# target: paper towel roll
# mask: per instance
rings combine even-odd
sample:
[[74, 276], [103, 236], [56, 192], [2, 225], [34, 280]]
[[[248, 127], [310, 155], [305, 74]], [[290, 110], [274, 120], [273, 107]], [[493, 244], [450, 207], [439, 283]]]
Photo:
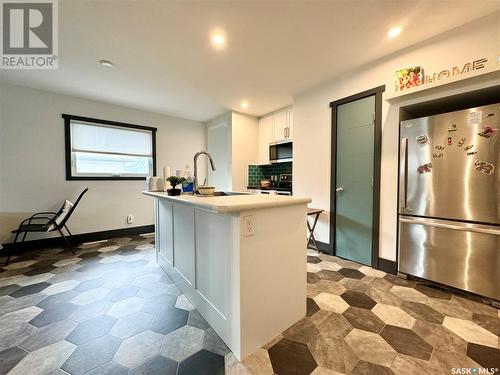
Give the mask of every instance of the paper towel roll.
[[170, 167], [166, 166], [164, 167], [163, 168], [163, 176], [165, 179], [171, 176], [171, 171]]

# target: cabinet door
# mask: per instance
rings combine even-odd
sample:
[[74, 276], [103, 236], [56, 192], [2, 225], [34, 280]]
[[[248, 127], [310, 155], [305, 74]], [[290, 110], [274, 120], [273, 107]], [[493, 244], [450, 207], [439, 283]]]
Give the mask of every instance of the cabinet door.
[[268, 116], [260, 119], [259, 122], [259, 164], [269, 164], [269, 143], [273, 141], [273, 116]]
[[195, 282], [195, 240], [194, 235], [195, 231], [194, 216], [194, 208], [183, 204], [173, 204], [173, 228], [174, 250], [173, 259], [175, 268], [184, 278], [188, 282], [193, 286]]
[[157, 199], [156, 226], [156, 246], [159, 264], [163, 266], [173, 265], [173, 234], [172, 211], [172, 203], [163, 199]]
[[293, 109], [291, 108], [290, 107], [287, 111], [288, 119], [287, 123], [288, 127], [287, 136], [288, 139], [292, 139], [293, 135]]
[[276, 112], [274, 115], [274, 140], [277, 141], [283, 140], [287, 138], [287, 119], [288, 115], [287, 114], [287, 110], [283, 110]]
[[217, 214], [197, 209], [195, 211], [196, 233], [196, 264], [195, 268], [196, 276], [196, 288], [222, 315], [227, 316], [227, 299], [228, 299], [230, 267], [231, 260], [232, 216]]

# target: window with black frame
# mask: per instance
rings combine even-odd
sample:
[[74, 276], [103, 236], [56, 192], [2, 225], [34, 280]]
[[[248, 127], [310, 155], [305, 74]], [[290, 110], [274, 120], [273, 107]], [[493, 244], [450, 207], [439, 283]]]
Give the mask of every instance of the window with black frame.
[[63, 114], [65, 125], [66, 155], [66, 180], [141, 180], [149, 176], [154, 176], [156, 169], [156, 128], [71, 115]]

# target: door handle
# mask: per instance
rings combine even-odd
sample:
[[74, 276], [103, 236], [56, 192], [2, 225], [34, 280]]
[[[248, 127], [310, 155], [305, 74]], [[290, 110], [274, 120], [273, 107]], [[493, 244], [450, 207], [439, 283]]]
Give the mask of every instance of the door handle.
[[426, 226], [448, 229], [463, 231], [480, 233], [496, 235], [500, 235], [500, 230], [492, 227], [482, 226], [477, 224], [473, 225], [447, 221], [436, 221], [431, 219], [427, 219], [410, 217], [401, 216], [399, 220], [403, 223], [414, 224], [418, 224]]
[[402, 210], [407, 211], [408, 207], [407, 197], [408, 183], [408, 138], [402, 138], [400, 148], [400, 189], [399, 204]]
[[286, 138], [286, 126], [284, 129], [284, 138]]
[[336, 187], [336, 192], [339, 193], [343, 192], [344, 191], [343, 187], [338, 187], [337, 189]]

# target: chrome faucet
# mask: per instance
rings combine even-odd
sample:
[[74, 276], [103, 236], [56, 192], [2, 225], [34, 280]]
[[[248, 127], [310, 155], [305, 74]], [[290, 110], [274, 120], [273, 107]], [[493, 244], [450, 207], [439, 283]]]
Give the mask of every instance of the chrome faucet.
[[197, 164], [197, 160], [200, 155], [205, 154], [209, 159], [211, 166], [212, 170], [214, 171], [216, 170], [214, 162], [211, 155], [208, 152], [204, 151], [200, 151], [195, 154], [194, 159], [194, 193], [197, 193], [198, 189], [198, 183]]

